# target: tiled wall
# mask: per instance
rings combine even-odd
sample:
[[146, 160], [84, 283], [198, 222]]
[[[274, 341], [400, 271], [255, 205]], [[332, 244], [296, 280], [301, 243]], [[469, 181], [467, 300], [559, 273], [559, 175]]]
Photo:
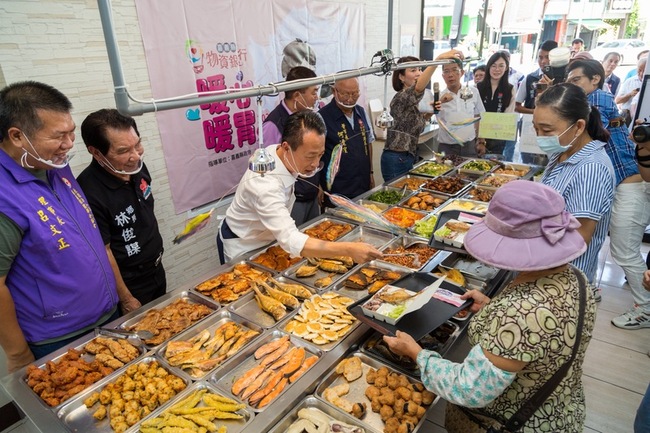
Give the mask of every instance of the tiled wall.
[[[88, 113], [104, 107], [114, 107], [113, 87], [96, 0], [1, 0], [0, 5], [0, 86], [20, 80], [31, 79], [51, 84], [66, 94], [74, 103], [74, 118], [78, 126]], [[157, 123], [153, 113], [136, 117], [146, 150], [145, 160], [153, 177], [153, 186], [156, 199], [156, 212], [164, 239], [166, 252], [163, 260], [168, 276], [169, 290], [193, 282], [218, 265], [215, 242], [216, 226], [215, 222], [193, 238], [179, 245], [173, 245], [170, 240], [184, 227], [186, 216], [174, 213]], [[112, 0], [112, 10], [125, 75], [131, 93], [142, 99], [151, 98], [150, 85], [134, 0]], [[386, 46], [387, 24], [387, 1], [351, 0], [349, 2], [365, 4], [367, 34], [364, 60], [368, 65], [372, 54]], [[79, 133], [77, 138], [78, 152], [71, 165], [76, 175], [90, 162]], [[366, 81], [368, 94], [366, 99], [381, 97], [383, 90], [383, 80], [371, 76]], [[395, 41], [397, 36], [398, 4], [395, 0]], [[401, 0], [412, 2], [417, 8], [420, 0]]]

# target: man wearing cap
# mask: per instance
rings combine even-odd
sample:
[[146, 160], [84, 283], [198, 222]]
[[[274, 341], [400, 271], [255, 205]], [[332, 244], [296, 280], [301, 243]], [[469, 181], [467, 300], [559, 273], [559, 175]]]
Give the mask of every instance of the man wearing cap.
[[[474, 289], [463, 294], [460, 299], [473, 299], [471, 311], [477, 313], [468, 327], [468, 338], [473, 347], [463, 362], [459, 364], [443, 359], [437, 352], [422, 349], [409, 334], [398, 331], [396, 337], [383, 336], [392, 352], [412, 358], [419, 367], [423, 384], [428, 389], [448, 401], [444, 426], [449, 433], [460, 433], [481, 431], [498, 425], [495, 420], [507, 421], [537, 390], [551, 379], [558, 367], [566, 363], [576, 347], [576, 356], [567, 373], [546, 399], [523, 424], [521, 431], [565, 433], [582, 433], [586, 415], [584, 391], [582, 381], [582, 365], [595, 323], [596, 304], [586, 282], [586, 276], [568, 263], [583, 253], [588, 248], [579, 230], [580, 222], [565, 210], [565, 201], [554, 189], [539, 183], [519, 180], [504, 185], [494, 194], [485, 217], [470, 228], [464, 239], [464, 248], [480, 262], [519, 273], [493, 300]], [[580, 314], [583, 319], [582, 330], [577, 329]]]

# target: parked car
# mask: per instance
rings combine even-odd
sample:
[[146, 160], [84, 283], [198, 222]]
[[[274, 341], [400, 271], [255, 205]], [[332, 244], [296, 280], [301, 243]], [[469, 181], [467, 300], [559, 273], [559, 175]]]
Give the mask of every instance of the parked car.
[[642, 40], [636, 39], [618, 39], [607, 42], [588, 52], [597, 60], [602, 61], [606, 54], [610, 52], [618, 52], [621, 56], [621, 65], [625, 64], [632, 65], [637, 63], [637, 55], [642, 51], [649, 48]]

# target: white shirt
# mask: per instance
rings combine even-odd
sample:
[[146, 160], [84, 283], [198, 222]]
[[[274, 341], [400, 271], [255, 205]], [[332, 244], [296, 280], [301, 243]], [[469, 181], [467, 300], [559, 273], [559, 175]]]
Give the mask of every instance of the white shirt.
[[[616, 96], [622, 96], [626, 95], [630, 93], [635, 89], [639, 89], [641, 87], [642, 83], [637, 74], [627, 79], [621, 84], [619, 88]], [[630, 110], [632, 103], [633, 98], [629, 98], [627, 102], [621, 104], [620, 108]]]
[[255, 250], [276, 240], [280, 246], [294, 256], [299, 256], [309, 236], [299, 231], [290, 215], [291, 210], [295, 201], [294, 188], [296, 177], [289, 172], [277, 154], [278, 145], [273, 145], [266, 148], [275, 160], [276, 168], [263, 176], [248, 169], [240, 181], [232, 203], [226, 212], [226, 221], [232, 232], [239, 236], [239, 239], [223, 239], [225, 256], [228, 261], [246, 252]]
[[[437, 115], [437, 119], [442, 122], [456, 135], [464, 142], [468, 142], [476, 137], [475, 128], [475, 124], [459, 128], [453, 125], [453, 123], [463, 121], [475, 117], [481, 113], [486, 112], [477, 87], [469, 87], [472, 92], [472, 98], [465, 101], [461, 99], [459, 94], [462, 88], [456, 94], [447, 89], [443, 89], [440, 95], [441, 100], [446, 93], [452, 95], [452, 100], [441, 104], [441, 110]], [[445, 131], [441, 128], [438, 132], [438, 142], [448, 144], [456, 144], [456, 141]]]

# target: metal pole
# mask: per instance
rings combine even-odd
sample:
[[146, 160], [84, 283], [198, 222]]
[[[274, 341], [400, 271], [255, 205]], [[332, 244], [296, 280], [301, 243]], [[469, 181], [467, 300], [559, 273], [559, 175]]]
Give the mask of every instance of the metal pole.
[[479, 50], [478, 52], [479, 58], [483, 58], [482, 54], [484, 41], [485, 39], [485, 33], [487, 26], [487, 14], [488, 10], [489, 0], [484, 0], [483, 7], [483, 20], [482, 24], [481, 37], [479, 45]]
[[314, 78], [267, 84], [245, 89], [229, 89], [216, 93], [201, 93], [201, 96], [190, 96], [182, 97], [131, 103], [133, 98], [129, 95], [126, 86], [123, 70], [121, 66], [117, 41], [111, 17], [110, 0], [98, 0], [99, 7], [115, 89], [116, 108], [122, 113], [128, 115], [141, 115], [145, 113], [174, 109], [227, 100], [271, 95], [292, 90], [302, 89], [310, 86], [334, 83], [337, 80], [373, 74], [378, 75], [383, 75], [390, 71], [418, 67], [422, 67], [452, 63], [453, 60], [405, 62], [398, 65], [384, 62], [379, 66], [364, 67], [353, 70], [320, 76]]
[[387, 48], [392, 50], [392, 43], [393, 23], [393, 10], [394, 4], [393, 0], [388, 0], [388, 11], [387, 42]]

